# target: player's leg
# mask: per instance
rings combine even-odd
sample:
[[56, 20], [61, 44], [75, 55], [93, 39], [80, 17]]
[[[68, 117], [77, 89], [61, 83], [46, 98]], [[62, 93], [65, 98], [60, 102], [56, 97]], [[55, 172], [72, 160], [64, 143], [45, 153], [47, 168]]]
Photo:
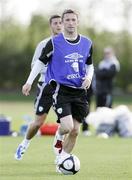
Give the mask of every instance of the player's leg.
[[56, 172], [57, 172], [61, 173], [59, 169], [59, 163], [60, 165], [62, 161], [66, 158], [70, 156], [70, 153], [74, 147], [77, 139], [78, 133], [79, 135], [80, 123], [75, 120], [74, 119], [74, 123], [73, 124], [73, 120], [72, 118], [73, 127], [67, 135], [66, 137], [65, 135], [65, 139], [63, 144], [63, 148], [59, 155], [58, 157], [57, 155], [56, 162]]
[[63, 147], [63, 149], [65, 152], [70, 154], [74, 147], [77, 139], [78, 133], [79, 135], [80, 127], [80, 123], [74, 119], [73, 122], [74, 126], [73, 124], [73, 128], [72, 128], [64, 142]]
[[[75, 120], [71, 119], [71, 123], [73, 124], [73, 127], [71, 126], [73, 128], [69, 129], [69, 132], [66, 137], [64, 141], [62, 150], [58, 156], [57, 155], [56, 162], [56, 172], [59, 172], [60, 174], [59, 165], [64, 159], [70, 156], [70, 153], [73, 149], [75, 145], [77, 138], [77, 137], [79, 133], [80, 127], [80, 123], [74, 119]], [[64, 117], [62, 121], [65, 120], [66, 120], [65, 117]], [[69, 120], [68, 118], [67, 120]]]
[[65, 138], [63, 138], [67, 136], [65, 135], [72, 131], [74, 125], [73, 124], [73, 120], [71, 115], [67, 115], [67, 116], [60, 118], [60, 125], [57, 131], [56, 132], [53, 144], [53, 147], [55, 155], [57, 156], [61, 153], [63, 144]]
[[26, 136], [25, 137], [21, 143], [19, 145], [16, 151], [15, 155], [15, 159], [17, 160], [21, 160], [23, 156], [30, 144], [31, 139], [36, 135], [39, 129], [45, 120], [47, 116], [47, 114], [44, 114], [40, 116], [36, 116], [36, 120], [32, 123], [30, 124], [28, 129], [27, 132]]
[[36, 115], [36, 119], [35, 117], [36, 120], [30, 124], [30, 125], [27, 132], [26, 137], [27, 140], [31, 140], [37, 133], [39, 129], [43, 124], [46, 119], [47, 115], [47, 113], [45, 113], [41, 115]]
[[[65, 105], [59, 105], [55, 106], [55, 111], [57, 115], [59, 120], [60, 120], [60, 125], [55, 135], [54, 141], [53, 144], [53, 149], [56, 156], [55, 164], [57, 162], [61, 152], [62, 152], [63, 144], [65, 142], [67, 135], [67, 134], [71, 132], [74, 126], [73, 121], [73, 119], [71, 113], [71, 105], [68, 103], [63, 104]], [[65, 100], [60, 101], [62, 102], [62, 101], [64, 102]]]
[[[74, 128], [74, 125], [72, 116], [71, 115], [67, 115], [67, 116], [60, 118], [60, 127], [58, 128], [58, 132], [56, 133], [53, 146], [54, 148], [53, 147], [56, 157], [55, 161], [56, 167], [56, 172], [60, 172], [58, 166], [63, 160], [64, 159], [67, 157], [71, 156], [70, 155], [68, 151], [68, 149], [70, 149], [73, 147], [68, 148], [67, 146], [69, 146], [68, 142], [67, 141], [67, 137], [69, 140], [68, 136], [69, 138], [70, 131], [71, 133]], [[59, 152], [55, 145], [56, 142], [56, 145], [58, 141], [59, 143], [59, 138], [62, 137], [64, 138], [60, 141], [61, 143], [61, 145], [63, 141], [63, 145], [62, 144], [60, 150]], [[74, 144], [70, 143], [71, 146], [74, 146], [72, 145]]]
[[43, 83], [40, 87], [40, 85], [38, 85], [38, 93], [35, 101], [36, 117], [35, 121], [30, 124], [27, 131], [26, 135], [24, 139], [19, 145], [16, 151], [15, 155], [15, 159], [17, 160], [21, 160], [25, 152], [29, 146], [31, 140], [37, 133], [39, 129], [45, 120], [52, 104], [52, 94], [51, 87], [43, 86]]
[[[76, 91], [78, 93], [77, 96], [77, 98], [79, 93], [80, 95], [80, 91], [72, 89], [74, 88], [65, 87], [61, 87], [63, 88], [58, 91], [60, 92], [55, 95], [56, 99], [54, 99], [54, 102], [56, 102], [55, 106], [55, 110], [58, 117], [59, 120], [60, 118], [60, 127], [58, 131], [58, 134], [61, 136], [66, 134], [67, 135], [63, 143], [63, 145], [61, 153], [58, 153], [58, 158], [57, 165], [59, 165], [65, 157], [66, 157], [70, 156], [69, 152], [72, 150], [75, 144], [77, 135], [78, 133], [78, 127], [75, 123], [75, 129], [74, 127], [74, 123], [72, 115], [72, 102], [73, 102], [76, 96], [75, 95]], [[71, 137], [72, 135], [73, 140], [69, 142], [69, 133]], [[74, 95], [75, 97], [73, 97]], [[75, 103], [76, 105], [76, 102]]]
[[35, 118], [36, 120], [30, 124], [30, 125], [26, 134], [26, 139], [29, 140], [30, 140], [35, 136], [39, 129], [42, 125], [46, 119], [48, 113], [52, 105], [52, 90], [50, 86], [48, 85], [42, 84], [41, 87], [39, 82], [38, 88], [38, 92], [35, 102], [36, 118]]
[[[83, 98], [76, 98], [75, 102], [73, 103], [72, 101], [71, 106], [71, 110], [72, 116], [67, 116], [67, 119], [64, 117], [60, 119], [62, 125], [63, 122], [64, 124], [64, 128], [66, 127], [69, 122], [70, 126], [72, 123], [72, 127], [71, 125], [70, 128], [68, 132], [68, 134], [64, 141], [62, 150], [58, 157], [58, 160], [57, 165], [60, 164], [65, 157], [69, 156], [69, 155], [73, 149], [75, 145], [77, 137], [79, 133], [81, 121], [87, 115], [88, 111], [88, 105], [86, 100], [83, 100]], [[66, 105], [65, 105], [63, 109], [65, 113], [66, 110], [69, 106], [68, 105], [66, 109]], [[72, 118], [75, 117], [74, 119]]]
[[63, 137], [64, 139], [65, 134], [70, 133], [68, 132], [72, 129], [73, 125], [71, 113], [71, 107], [67, 100], [69, 99], [65, 97], [66, 90], [63, 89], [65, 88], [59, 85], [60, 84], [55, 84], [54, 88], [55, 88], [53, 96], [53, 106], [58, 118], [58, 120], [60, 123], [60, 125], [55, 135], [54, 141], [53, 144], [53, 149], [56, 156], [58, 156], [60, 153], [62, 149]]
[[79, 96], [81, 97], [76, 96], [78, 97], [74, 98], [73, 102], [71, 104], [71, 109], [73, 120], [73, 127], [69, 133], [69, 134], [66, 139], [63, 145], [63, 150], [67, 153], [71, 153], [75, 145], [76, 141], [77, 138], [80, 130], [80, 126], [82, 121], [87, 115], [89, 111], [89, 108], [87, 100], [85, 95], [85, 91]]
[[73, 120], [73, 128], [69, 133], [69, 134], [66, 139], [63, 145], [63, 150], [67, 153], [71, 153], [71, 152], [73, 149], [75, 145], [77, 137], [79, 133], [80, 129], [80, 126], [83, 118], [84, 119], [86, 117], [89, 111], [89, 108], [87, 100], [85, 94], [85, 90], [80, 97], [76, 97], [72, 103], [71, 107]]

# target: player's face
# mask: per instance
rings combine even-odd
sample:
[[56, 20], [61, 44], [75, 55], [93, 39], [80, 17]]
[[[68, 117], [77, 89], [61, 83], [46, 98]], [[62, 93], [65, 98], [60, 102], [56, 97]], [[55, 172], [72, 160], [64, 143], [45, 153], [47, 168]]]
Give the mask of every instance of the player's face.
[[53, 35], [57, 35], [58, 34], [62, 31], [62, 27], [61, 18], [56, 18], [52, 19], [50, 26], [51, 28], [51, 30], [53, 34]]
[[76, 14], [72, 13], [68, 13], [64, 15], [63, 20], [64, 29], [67, 33], [71, 34], [77, 31], [78, 22], [78, 18]]

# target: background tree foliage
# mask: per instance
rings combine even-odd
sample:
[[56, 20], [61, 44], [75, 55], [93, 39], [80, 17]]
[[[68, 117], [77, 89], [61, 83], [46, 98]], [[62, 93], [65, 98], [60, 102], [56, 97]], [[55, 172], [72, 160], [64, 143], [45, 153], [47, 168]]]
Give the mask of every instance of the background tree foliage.
[[[50, 36], [50, 32], [47, 19], [41, 15], [33, 15], [29, 26], [23, 26], [17, 23], [11, 19], [1, 22], [0, 31], [0, 89], [13, 89], [20, 88], [25, 81], [29, 73], [31, 60], [36, 46], [40, 41], [49, 36]], [[103, 48], [108, 45], [110, 45], [114, 47], [118, 59], [119, 59], [121, 66], [121, 70], [118, 75], [117, 80], [117, 86], [123, 90], [123, 91], [132, 92], [132, 79], [131, 81], [132, 73], [131, 69], [132, 65], [131, 56], [132, 58], [132, 53], [131, 49], [132, 45], [132, 35], [125, 29], [118, 33], [114, 32], [104, 31], [99, 32], [93, 27], [82, 26], [84, 27], [80, 27], [80, 33], [90, 37], [92, 39], [94, 46], [94, 55], [93, 53], [95, 67], [103, 57]]]

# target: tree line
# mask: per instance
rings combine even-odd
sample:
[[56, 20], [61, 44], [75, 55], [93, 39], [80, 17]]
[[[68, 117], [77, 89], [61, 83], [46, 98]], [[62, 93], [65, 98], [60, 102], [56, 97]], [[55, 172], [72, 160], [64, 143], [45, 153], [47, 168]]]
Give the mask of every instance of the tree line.
[[[0, 27], [0, 89], [19, 89], [24, 83], [27, 78], [30, 71], [30, 65], [35, 48], [38, 43], [46, 37], [50, 36], [50, 32], [47, 18], [41, 15], [32, 16], [30, 24], [27, 26], [22, 25], [10, 18], [5, 20], [1, 22]], [[104, 47], [110, 45], [115, 49], [116, 55], [119, 60], [121, 67], [121, 69], [117, 76], [116, 81], [116, 86], [120, 88], [123, 91], [128, 92], [132, 92], [132, 79], [131, 81], [132, 73], [131, 69], [132, 65], [132, 59], [131, 61], [132, 53], [131, 49], [132, 45], [132, 34], [125, 29], [117, 33], [118, 32], [101, 31], [100, 33], [96, 28], [92, 27], [81, 26], [79, 30], [80, 33], [90, 37], [93, 42], [93, 54], [94, 64], [96, 68], [98, 64], [103, 57], [103, 51]]]

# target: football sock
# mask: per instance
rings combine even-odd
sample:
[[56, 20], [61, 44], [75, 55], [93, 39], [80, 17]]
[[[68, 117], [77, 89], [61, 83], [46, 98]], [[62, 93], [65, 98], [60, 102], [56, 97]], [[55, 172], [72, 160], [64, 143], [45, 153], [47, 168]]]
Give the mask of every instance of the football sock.
[[60, 156], [68, 156], [69, 154], [62, 149], [61, 154], [60, 152]]
[[62, 141], [64, 136], [65, 135], [61, 135], [58, 131], [57, 129], [56, 135], [58, 140]]
[[23, 146], [28, 147], [30, 143], [31, 140], [29, 140], [25, 138], [22, 142]]

